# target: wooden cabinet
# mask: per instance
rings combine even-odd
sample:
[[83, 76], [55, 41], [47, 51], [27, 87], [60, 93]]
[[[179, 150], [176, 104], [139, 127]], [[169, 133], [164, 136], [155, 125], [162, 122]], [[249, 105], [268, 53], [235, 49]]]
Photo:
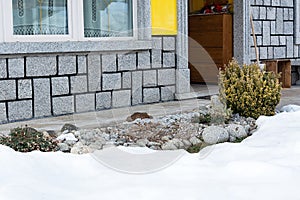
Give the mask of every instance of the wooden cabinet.
[[213, 14], [211, 15], [193, 15], [189, 16], [189, 65], [191, 72], [191, 82], [204, 83], [217, 83], [218, 79], [217, 77], [219, 69], [224, 67], [232, 58], [233, 54], [233, 31], [232, 14]]

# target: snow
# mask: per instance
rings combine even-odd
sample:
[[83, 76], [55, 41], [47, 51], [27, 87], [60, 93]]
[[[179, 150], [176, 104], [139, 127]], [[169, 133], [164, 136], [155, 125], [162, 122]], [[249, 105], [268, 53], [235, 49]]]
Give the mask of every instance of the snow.
[[[277, 200], [288, 199], [300, 199], [300, 111], [296, 112], [285, 112], [272, 117], [260, 117], [258, 121], [258, 131], [241, 143], [223, 143], [206, 148], [198, 154], [190, 154], [183, 151], [171, 151], [159, 152], [142, 148], [131, 148], [105, 149], [97, 154], [76, 155], [60, 153], [43, 153], [39, 152], [23, 153], [16, 152], [6, 146], [0, 146], [0, 200], [54, 200], [66, 199], [78, 200], [85, 199], [89, 200], [110, 199], [150, 200], [159, 199], [185, 199], [189, 200], [208, 199], [268, 199]], [[144, 164], [154, 169], [138, 173], [133, 172]], [[147, 162], [145, 158], [149, 158], [151, 162]], [[172, 158], [166, 163], [166, 158]]]

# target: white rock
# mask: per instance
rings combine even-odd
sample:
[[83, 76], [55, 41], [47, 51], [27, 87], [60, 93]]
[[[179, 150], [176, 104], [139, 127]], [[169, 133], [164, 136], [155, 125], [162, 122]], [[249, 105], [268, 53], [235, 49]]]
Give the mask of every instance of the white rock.
[[66, 152], [70, 151], [70, 148], [67, 144], [63, 143], [58, 143], [57, 146], [59, 147], [59, 151]]
[[138, 145], [140, 147], [146, 147], [148, 145], [149, 141], [146, 139], [139, 139], [138, 141], [137, 139], [136, 145]]
[[245, 128], [243, 126], [234, 124], [230, 124], [227, 128], [226, 126], [226, 130], [228, 131], [229, 135], [234, 137], [240, 139], [247, 137], [248, 134], [247, 133], [245, 130]]
[[75, 142], [79, 140], [74, 136], [74, 134], [73, 133], [69, 133], [67, 134], [63, 134], [57, 137], [57, 140], [62, 141], [74, 141]]
[[89, 147], [84, 145], [80, 142], [76, 143], [71, 149], [71, 153], [76, 154], [86, 154], [94, 151]]
[[228, 141], [229, 139], [229, 134], [226, 129], [218, 126], [208, 126], [210, 127], [205, 128], [202, 134], [203, 140], [208, 144], [215, 144]]
[[197, 145], [202, 143], [202, 141], [196, 137], [194, 136], [189, 139], [189, 140], [192, 144], [193, 145]]
[[161, 148], [163, 149], [161, 150], [177, 150], [178, 149], [175, 145], [175, 144], [170, 141], [169, 141], [165, 143], [164, 143]]

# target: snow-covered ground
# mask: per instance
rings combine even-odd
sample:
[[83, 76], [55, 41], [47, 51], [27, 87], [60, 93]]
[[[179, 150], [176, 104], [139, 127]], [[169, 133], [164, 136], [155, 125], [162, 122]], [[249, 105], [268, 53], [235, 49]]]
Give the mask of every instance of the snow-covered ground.
[[[258, 119], [259, 129], [255, 134], [242, 142], [237, 144], [224, 143], [209, 147], [197, 154], [189, 154], [182, 151], [175, 152], [177, 156], [169, 152], [156, 152], [151, 150], [138, 148], [125, 149], [121, 146], [118, 150], [128, 155], [152, 159], [141, 163], [136, 163], [139, 159], [135, 157], [134, 159], [118, 157], [115, 151], [104, 150], [105, 154], [93, 155], [89, 154], [83, 155], [76, 155], [60, 153], [48, 153], [34, 152], [25, 154], [16, 152], [4, 146], [0, 146], [0, 200], [72, 200], [127, 199], [131, 200], [178, 199], [190, 200], [211, 199], [247, 199], [251, 200], [256, 199], [289, 200], [300, 199], [300, 110], [295, 107], [289, 107], [285, 110], [295, 111], [297, 112], [282, 113], [272, 117], [262, 117]], [[134, 169], [145, 162], [159, 163], [164, 158], [171, 157], [174, 156], [165, 167], [160, 170], [150, 170], [140, 171], [136, 174], [128, 169]], [[156, 155], [151, 157], [146, 155]], [[126, 171], [131, 173], [119, 172]]]

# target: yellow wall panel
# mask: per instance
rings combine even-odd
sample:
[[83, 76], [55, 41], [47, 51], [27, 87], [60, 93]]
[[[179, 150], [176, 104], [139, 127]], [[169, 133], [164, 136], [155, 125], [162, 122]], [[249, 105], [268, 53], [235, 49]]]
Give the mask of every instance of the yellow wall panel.
[[177, 0], [151, 0], [151, 5], [152, 25], [152, 35], [176, 35], [177, 33]]

